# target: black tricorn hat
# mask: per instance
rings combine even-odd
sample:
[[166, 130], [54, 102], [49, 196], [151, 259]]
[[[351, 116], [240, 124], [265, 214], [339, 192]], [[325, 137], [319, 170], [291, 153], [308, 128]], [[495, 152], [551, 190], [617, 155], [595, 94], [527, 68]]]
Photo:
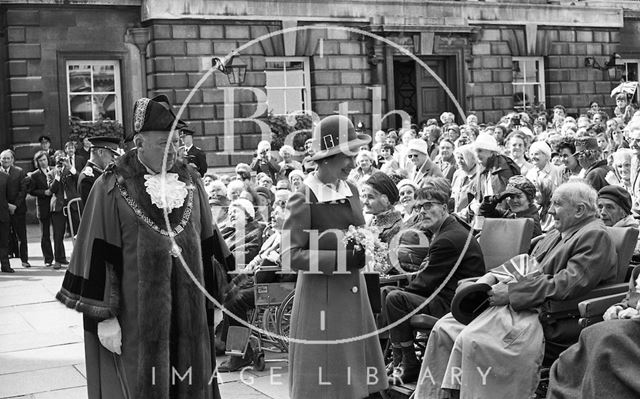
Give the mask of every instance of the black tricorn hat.
[[[171, 108], [168, 98], [164, 95], [159, 95], [152, 99], [146, 98], [141, 98], [137, 100], [134, 106], [134, 125], [133, 134], [127, 134], [124, 141], [131, 141], [135, 134], [147, 131], [170, 131], [176, 118]], [[188, 126], [183, 121], [179, 120], [174, 128], [178, 131]]]
[[492, 289], [490, 285], [485, 283], [469, 283], [457, 289], [451, 305], [451, 312], [455, 319], [461, 323], [467, 325], [485, 310], [489, 307], [489, 297], [488, 292]]

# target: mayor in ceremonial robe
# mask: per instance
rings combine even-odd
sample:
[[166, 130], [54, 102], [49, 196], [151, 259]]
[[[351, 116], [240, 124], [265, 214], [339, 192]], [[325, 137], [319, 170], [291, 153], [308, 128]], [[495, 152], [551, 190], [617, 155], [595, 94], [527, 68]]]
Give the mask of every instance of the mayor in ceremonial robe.
[[[84, 314], [85, 342], [88, 394], [89, 399], [168, 398], [201, 399], [220, 398], [215, 373], [215, 356], [212, 346], [213, 306], [192, 280], [186, 269], [212, 295], [216, 296], [215, 266], [217, 261], [230, 268], [233, 260], [212, 220], [206, 193], [196, 170], [177, 161], [178, 135], [172, 128], [175, 118], [166, 97], [160, 96], [153, 99], [143, 98], [136, 102], [134, 110], [134, 140], [136, 147], [121, 157], [96, 180], [87, 200], [69, 268], [57, 297], [63, 304]], [[165, 149], [167, 147], [166, 174], [161, 174]], [[165, 221], [163, 208], [168, 211], [169, 227]], [[176, 129], [184, 125], [179, 120]]]

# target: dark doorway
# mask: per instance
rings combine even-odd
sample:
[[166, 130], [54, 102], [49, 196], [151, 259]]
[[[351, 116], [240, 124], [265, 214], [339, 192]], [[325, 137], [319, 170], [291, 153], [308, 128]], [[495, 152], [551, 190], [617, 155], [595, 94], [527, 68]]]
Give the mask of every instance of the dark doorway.
[[[412, 123], [419, 124], [431, 118], [438, 118], [445, 111], [453, 112], [458, 120], [459, 118], [457, 110], [445, 91], [429, 72], [413, 59], [408, 57], [399, 56], [394, 58], [394, 91], [395, 109], [407, 112], [412, 117]], [[434, 56], [436, 57], [421, 57], [421, 60], [427, 64], [445, 83], [451, 92], [457, 97], [457, 78], [455, 64], [455, 57]], [[401, 127], [401, 117], [397, 114], [395, 118], [396, 127]]]

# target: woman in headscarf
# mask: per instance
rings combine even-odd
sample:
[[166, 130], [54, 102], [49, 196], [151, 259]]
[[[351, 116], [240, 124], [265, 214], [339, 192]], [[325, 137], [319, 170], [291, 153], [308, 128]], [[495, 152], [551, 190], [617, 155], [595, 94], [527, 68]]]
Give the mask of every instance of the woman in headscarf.
[[362, 187], [362, 199], [364, 212], [372, 215], [372, 217], [367, 225], [379, 229], [379, 237], [381, 241], [388, 244], [399, 230], [402, 222], [402, 217], [401, 213], [395, 210], [394, 205], [399, 201], [399, 193], [397, 188], [389, 176], [382, 172], [376, 172], [367, 179]]
[[[509, 178], [506, 188], [500, 195], [489, 196], [484, 199], [479, 209], [479, 215], [491, 218], [532, 218], [534, 222], [533, 238], [542, 234], [538, 209], [535, 205], [534, 201], [536, 194], [536, 188], [533, 183], [521, 175], [516, 175]], [[505, 199], [509, 209], [504, 210], [496, 207]]]
[[473, 144], [468, 144], [460, 147], [454, 150], [454, 155], [458, 168], [453, 176], [451, 189], [454, 202], [454, 207], [453, 212], [459, 215], [463, 220], [468, 221], [466, 210], [470, 200], [468, 199], [475, 197], [477, 191], [476, 188], [477, 159], [475, 155]]

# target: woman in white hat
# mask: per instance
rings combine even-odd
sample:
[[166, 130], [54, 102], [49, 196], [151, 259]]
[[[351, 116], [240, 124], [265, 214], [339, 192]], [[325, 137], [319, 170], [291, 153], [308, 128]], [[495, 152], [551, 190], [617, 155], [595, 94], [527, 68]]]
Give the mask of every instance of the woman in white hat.
[[365, 223], [358, 188], [346, 180], [355, 166], [354, 157], [358, 148], [372, 139], [366, 135], [357, 135], [351, 121], [341, 114], [324, 118], [315, 129], [314, 136], [317, 150], [311, 158], [318, 164], [318, 170], [307, 177], [300, 191], [293, 194], [288, 203], [289, 215], [284, 224], [281, 253], [283, 270], [298, 271], [290, 331], [289, 366], [289, 393], [291, 398], [365, 398], [388, 387], [381, 348], [375, 333], [364, 339], [366, 334], [375, 332], [376, 328], [364, 278], [360, 271], [365, 265], [364, 252], [344, 243], [342, 232], [353, 226], [361, 226]]

